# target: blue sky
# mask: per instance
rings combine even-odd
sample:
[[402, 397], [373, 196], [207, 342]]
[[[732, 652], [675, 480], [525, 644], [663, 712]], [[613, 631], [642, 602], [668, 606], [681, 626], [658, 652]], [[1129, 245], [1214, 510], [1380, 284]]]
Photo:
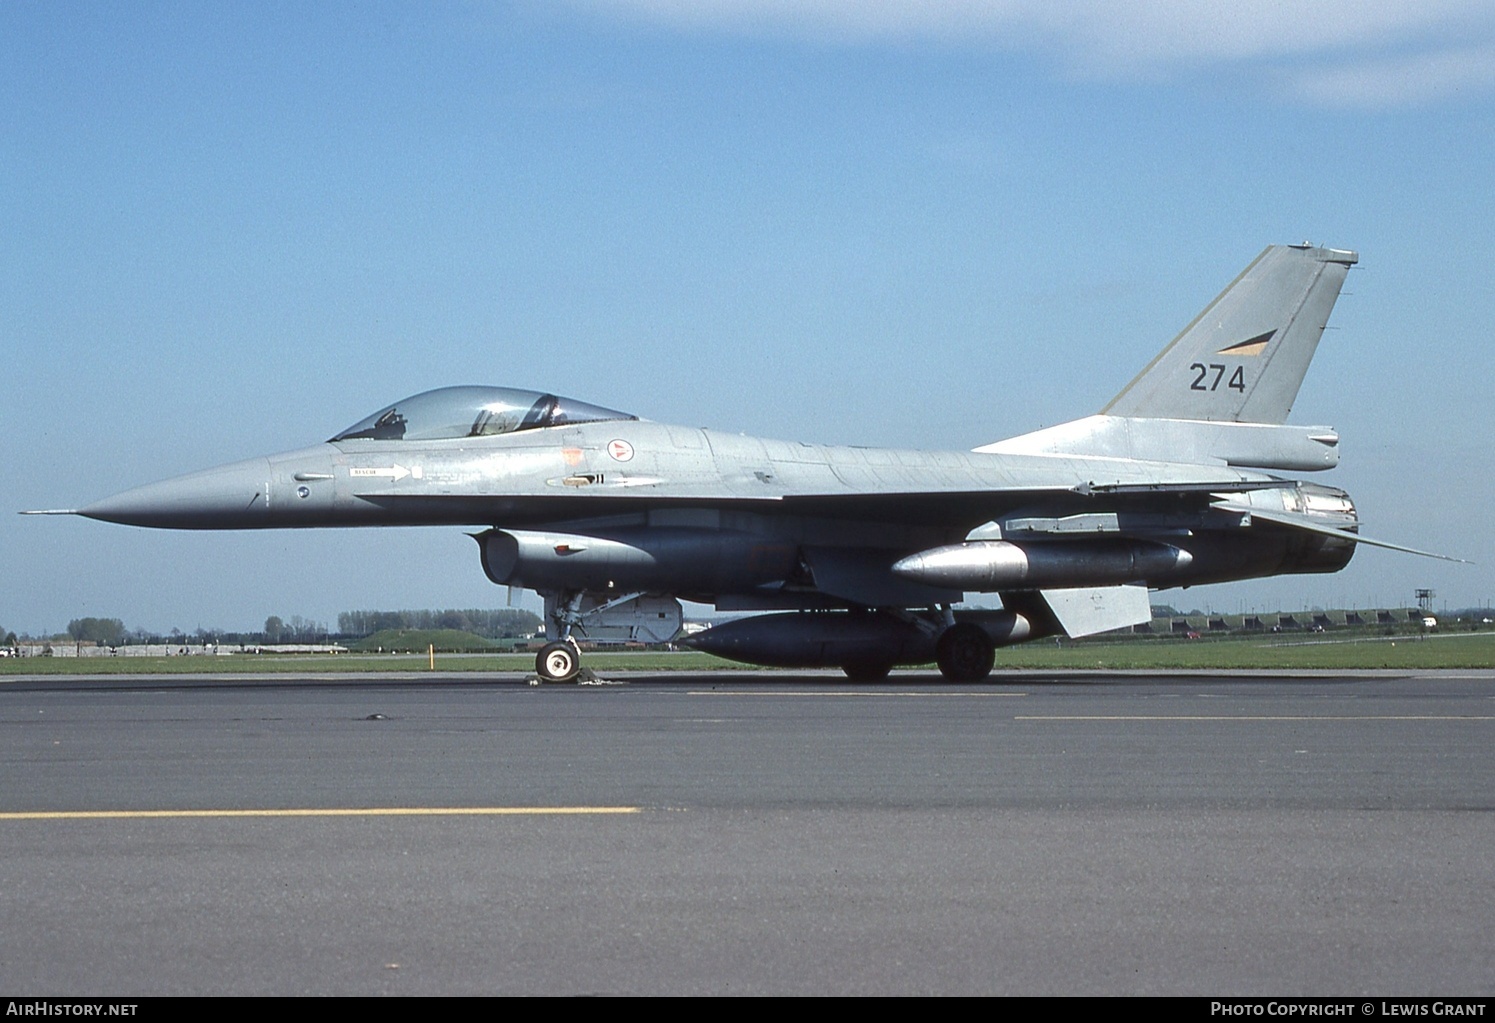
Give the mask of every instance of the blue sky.
[[[491, 383], [546, 389], [662, 420], [830, 443], [966, 448], [1096, 411], [1266, 244], [1307, 240], [1361, 252], [1292, 418], [1341, 430], [1343, 467], [1316, 478], [1350, 490], [1372, 535], [1475, 559], [1475, 568], [1362, 549], [1346, 572], [1163, 594], [1168, 603], [1228, 610], [1406, 603], [1419, 586], [1453, 607], [1494, 599], [1490, 253], [1495, 235], [1495, 15], [1487, 3], [1282, 2], [1110, 4], [615, 0], [478, 4], [99, 4], [0, 3], [0, 397], [7, 510], [80, 505], [142, 482], [324, 438], [395, 398], [447, 383]], [[350, 608], [493, 606], [506, 598], [484, 578], [460, 529], [193, 534], [0, 515], [0, 627], [43, 633], [90, 614], [152, 629], [255, 629], [271, 614], [327, 620]]]

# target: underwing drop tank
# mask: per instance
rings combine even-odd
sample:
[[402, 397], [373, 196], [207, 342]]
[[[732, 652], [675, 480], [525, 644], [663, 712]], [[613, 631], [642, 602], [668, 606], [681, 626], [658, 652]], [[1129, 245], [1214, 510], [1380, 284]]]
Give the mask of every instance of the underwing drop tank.
[[891, 569], [899, 577], [924, 584], [976, 592], [1118, 585], [1175, 576], [1187, 570], [1193, 559], [1189, 552], [1167, 544], [1145, 541], [1072, 541], [1020, 544], [1002, 540], [977, 540], [927, 550], [902, 559]]
[[[942, 623], [914, 616], [880, 612], [826, 611], [778, 613], [751, 617], [721, 624], [683, 640], [684, 644], [701, 651], [732, 660], [764, 666], [794, 668], [842, 667], [849, 671], [859, 666], [889, 668], [895, 665], [925, 664], [936, 661], [938, 642], [945, 629]], [[986, 634], [994, 648], [1017, 643], [1041, 634], [1027, 618], [1008, 610], [957, 612], [955, 628], [976, 627]]]

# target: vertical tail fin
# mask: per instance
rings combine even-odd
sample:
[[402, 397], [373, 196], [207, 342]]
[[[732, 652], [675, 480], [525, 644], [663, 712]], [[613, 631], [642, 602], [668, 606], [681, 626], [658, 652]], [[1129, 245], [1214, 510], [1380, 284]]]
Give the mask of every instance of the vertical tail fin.
[[1355, 252], [1305, 246], [1269, 246], [1101, 412], [1120, 417], [1282, 424], [1287, 418], [1350, 266], [1359, 260]]

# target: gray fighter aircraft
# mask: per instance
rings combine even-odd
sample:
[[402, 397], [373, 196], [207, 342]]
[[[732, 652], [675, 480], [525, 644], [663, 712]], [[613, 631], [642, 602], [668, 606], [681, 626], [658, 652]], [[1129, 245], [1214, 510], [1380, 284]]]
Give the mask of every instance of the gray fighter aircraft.
[[[185, 529], [236, 529], [369, 526], [475, 526], [483, 569], [494, 583], [539, 591], [551, 640], [537, 656], [536, 672], [544, 681], [571, 681], [582, 671], [576, 638], [669, 640], [680, 630], [682, 598], [757, 615], [714, 627], [687, 640], [698, 648], [740, 661], [789, 667], [836, 666], [858, 681], [885, 676], [894, 665], [936, 662], [946, 678], [969, 683], [990, 674], [996, 647], [1048, 635], [1083, 636], [1150, 620], [1148, 589], [1342, 569], [1359, 542], [1424, 554], [1359, 535], [1355, 506], [1343, 490], [1273, 476], [1261, 470], [1318, 471], [1336, 465], [1338, 437], [1332, 428], [1285, 423], [1355, 253], [1305, 246], [1269, 246], [1099, 414], [964, 452], [888, 450], [778, 441], [655, 422], [549, 393], [488, 386], [448, 387], [398, 401], [313, 447], [238, 462], [130, 490], [69, 513], [129, 525]], [[965, 593], [998, 594], [1001, 610], [953, 610]]]

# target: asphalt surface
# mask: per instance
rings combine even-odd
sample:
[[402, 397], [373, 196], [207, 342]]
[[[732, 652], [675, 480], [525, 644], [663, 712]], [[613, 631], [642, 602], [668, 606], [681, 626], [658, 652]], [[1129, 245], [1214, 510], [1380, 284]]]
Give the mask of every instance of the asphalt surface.
[[608, 687], [527, 687], [519, 677], [6, 679], [0, 682], [0, 995], [337, 994], [1085, 994], [1483, 996], [1495, 987], [1495, 671], [1293, 676], [1021, 674], [963, 687], [912, 673], [869, 687], [829, 674], [659, 675]]

